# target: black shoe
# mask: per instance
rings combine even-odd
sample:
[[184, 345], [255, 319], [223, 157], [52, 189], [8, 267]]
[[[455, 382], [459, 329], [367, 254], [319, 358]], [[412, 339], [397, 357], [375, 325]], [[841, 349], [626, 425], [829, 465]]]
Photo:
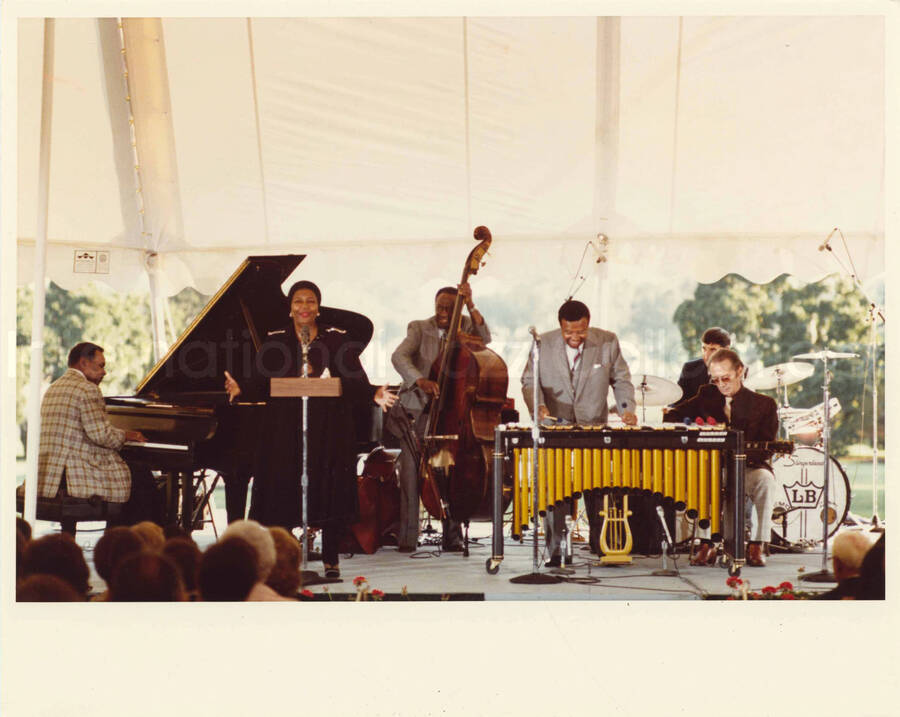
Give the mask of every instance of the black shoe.
[[458, 543], [455, 543], [447, 546], [442, 546], [442, 552], [463, 552], [464, 549], [462, 544]]
[[544, 563], [544, 567], [549, 568], [557, 568], [561, 567], [561, 555], [554, 555], [550, 559]]
[[339, 565], [325, 565], [324, 576], [331, 579], [339, 578], [340, 574]]

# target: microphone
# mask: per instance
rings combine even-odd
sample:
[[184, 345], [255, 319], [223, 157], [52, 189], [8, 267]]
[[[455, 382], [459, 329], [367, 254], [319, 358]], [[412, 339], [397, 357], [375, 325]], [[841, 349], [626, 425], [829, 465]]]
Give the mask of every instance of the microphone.
[[827, 249], [828, 251], [832, 251], [830, 244], [830, 239], [838, 229], [836, 226], [829, 234], [826, 238], [824, 242], [818, 247], [818, 251], [823, 251]]
[[661, 505], [657, 505], [656, 510], [663, 528], [668, 545], [672, 547], [673, 543], [666, 521], [663, 509]]
[[310, 342], [310, 333], [308, 325], [301, 326], [300, 336], [302, 351], [302, 360], [303, 364], [302, 371], [305, 378], [308, 374], [308, 363], [307, 359], [308, 355], [308, 350]]
[[540, 336], [536, 330], [535, 326], [529, 326], [528, 330], [534, 339], [534, 340], [539, 346], [541, 342]]

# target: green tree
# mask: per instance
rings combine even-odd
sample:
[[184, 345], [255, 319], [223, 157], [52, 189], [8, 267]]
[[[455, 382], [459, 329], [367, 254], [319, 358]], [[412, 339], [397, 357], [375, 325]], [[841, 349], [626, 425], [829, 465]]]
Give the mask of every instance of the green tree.
[[[696, 353], [702, 331], [711, 326], [720, 325], [733, 333], [734, 346], [751, 370], [792, 360], [794, 355], [822, 349], [860, 354], [858, 358], [830, 362], [829, 367], [833, 376], [829, 391], [840, 401], [842, 409], [833, 421], [832, 450], [838, 454], [852, 444], [871, 442], [871, 398], [870, 323], [866, 321], [868, 301], [849, 280], [833, 275], [819, 282], [807, 284], [785, 274], [766, 284], [754, 284], [737, 275], [731, 274], [712, 284], [698, 285], [692, 298], [677, 306], [673, 319], [679, 329], [685, 347]], [[815, 360], [815, 372], [811, 377], [789, 388], [788, 396], [791, 406], [805, 408], [822, 403], [823, 363]], [[879, 337], [877, 357], [880, 395], [884, 389], [884, 334]], [[883, 445], [883, 412], [879, 419], [879, 445]]]
[[[69, 348], [81, 341], [91, 341], [104, 347], [109, 371], [102, 387], [105, 395], [133, 394], [138, 384], [152, 366], [152, 332], [148, 294], [119, 294], [103, 285], [91, 284], [71, 293], [51, 282], [46, 290], [45, 303], [43, 384], [47, 385], [65, 372]], [[27, 388], [29, 376], [33, 290], [30, 286], [17, 289], [17, 387], [16, 408], [21, 444], [20, 450], [24, 452], [27, 435], [26, 416]], [[184, 330], [206, 303], [207, 297], [191, 289], [186, 289], [169, 300], [170, 311], [177, 335]]]

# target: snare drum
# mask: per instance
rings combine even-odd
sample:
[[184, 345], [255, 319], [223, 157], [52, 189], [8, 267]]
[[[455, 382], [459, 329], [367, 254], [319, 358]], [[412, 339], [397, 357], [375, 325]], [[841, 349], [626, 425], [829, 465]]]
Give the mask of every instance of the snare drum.
[[[820, 448], [800, 446], [792, 454], [776, 456], [772, 463], [777, 486], [773, 519], [774, 523], [772, 539], [774, 543], [810, 545], [820, 543], [823, 537], [824, 453]], [[850, 489], [847, 475], [838, 461], [830, 457], [829, 484], [828, 536], [832, 536], [844, 521], [848, 512], [850, 500]]]

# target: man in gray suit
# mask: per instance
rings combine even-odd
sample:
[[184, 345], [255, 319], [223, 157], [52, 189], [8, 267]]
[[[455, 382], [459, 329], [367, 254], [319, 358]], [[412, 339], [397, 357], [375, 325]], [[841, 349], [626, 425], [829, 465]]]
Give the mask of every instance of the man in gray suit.
[[[541, 335], [539, 362], [539, 404], [536, 410], [533, 404], [533, 368], [529, 360], [521, 378], [524, 398], [533, 418], [536, 412], [538, 420], [554, 418], [570, 423], [584, 425], [597, 425], [606, 423], [608, 415], [607, 398], [609, 388], [613, 387], [617, 410], [627, 425], [636, 425], [634, 390], [627, 364], [621, 353], [617, 336], [612, 332], [589, 327], [590, 315], [588, 307], [583, 302], [570, 300], [562, 304], [558, 312], [560, 328]], [[544, 522], [550, 560], [546, 567], [560, 567], [560, 547], [565, 525], [565, 511], [557, 510]], [[593, 552], [598, 553], [601, 521], [592, 495], [587, 491], [584, 495], [590, 528], [590, 545]]]
[[[439, 354], [442, 340], [449, 327], [457, 295], [461, 295], [465, 301], [470, 317], [461, 317], [460, 332], [481, 336], [485, 344], [491, 342], [491, 335], [483, 316], [475, 307], [470, 286], [466, 281], [457, 288], [444, 286], [435, 296], [435, 314], [430, 319], [410, 321], [407, 335], [392, 355], [392, 364], [403, 379], [398, 405], [388, 415], [385, 428], [396, 437], [402, 437], [403, 429], [396, 415], [397, 410], [405, 411], [420, 440], [424, 429], [422, 423], [423, 413], [430, 400], [438, 395], [438, 384], [428, 378], [432, 366]], [[409, 451], [405, 447], [400, 456], [400, 520], [398, 536], [398, 545], [401, 552], [411, 552], [417, 546], [419, 517], [418, 466]], [[442, 546], [445, 551], [462, 551], [460, 526], [455, 520], [444, 520]]]

